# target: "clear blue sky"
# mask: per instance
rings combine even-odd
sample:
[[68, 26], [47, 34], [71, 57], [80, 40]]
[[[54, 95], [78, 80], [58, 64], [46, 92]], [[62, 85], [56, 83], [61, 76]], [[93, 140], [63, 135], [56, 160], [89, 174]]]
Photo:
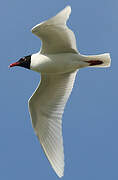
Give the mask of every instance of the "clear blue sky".
[[80, 70], [77, 76], [73, 92], [67, 104], [63, 118], [63, 132], [65, 152], [65, 174], [62, 180], [70, 180], [74, 179], [83, 180], [118, 180], [118, 69], [118, 0], [67, 0], [62, 0], [58, 1], [54, 0], [22, 0], [18, 1], [14, 0], [6, 0], [1, 1], [0, 10], [0, 81], [0, 137], [0, 180], [31, 180], [40, 179], [54, 180], [58, 179], [47, 160], [35, 135], [32, 127], [27, 106], [28, 99], [36, 87], [40, 79], [40, 74], [21, 68], [8, 69], [8, 65], [23, 56], [37, 52], [40, 48], [40, 40], [29, 31], [36, 24], [54, 15], [67, 5], [71, 5], [72, 11], [68, 24], [72, 28], [76, 35], [77, 41], [77, 45], [81, 53], [86, 54], [97, 54], [106, 52], [110, 52], [112, 61], [111, 67], [107, 69], [88, 68]]

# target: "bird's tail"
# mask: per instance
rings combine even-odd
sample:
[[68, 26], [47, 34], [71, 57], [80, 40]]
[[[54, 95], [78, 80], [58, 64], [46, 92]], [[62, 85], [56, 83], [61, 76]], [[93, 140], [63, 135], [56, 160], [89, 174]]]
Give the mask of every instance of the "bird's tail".
[[87, 66], [93, 67], [91, 66], [98, 67], [110, 67], [111, 61], [110, 54], [109, 53], [105, 53], [103, 54], [90, 56], [89, 55], [85, 61], [86, 62], [90, 65]]

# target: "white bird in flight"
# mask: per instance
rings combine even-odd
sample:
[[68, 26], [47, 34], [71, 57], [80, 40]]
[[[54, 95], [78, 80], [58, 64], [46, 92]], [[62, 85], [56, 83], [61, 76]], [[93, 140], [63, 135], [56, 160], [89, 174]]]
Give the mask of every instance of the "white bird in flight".
[[68, 6], [60, 12], [55, 16], [50, 19], [39, 24], [32, 28], [32, 33], [39, 37], [42, 42], [42, 46], [40, 52], [32, 55], [26, 56], [22, 58], [18, 61], [10, 65], [10, 67], [19, 66], [27, 68], [37, 72], [41, 73], [41, 81], [33, 94], [29, 100], [29, 109], [33, 127], [43, 149], [48, 159], [54, 170], [59, 177], [62, 177], [64, 173], [64, 151], [63, 147], [62, 126], [62, 117], [64, 110], [66, 104], [72, 90], [75, 79], [78, 69], [86, 67], [109, 67], [111, 62], [109, 53], [98, 55], [86, 56], [79, 53], [76, 46], [76, 41], [74, 33], [65, 25], [67, 21], [71, 12], [71, 8], [72, 7]]

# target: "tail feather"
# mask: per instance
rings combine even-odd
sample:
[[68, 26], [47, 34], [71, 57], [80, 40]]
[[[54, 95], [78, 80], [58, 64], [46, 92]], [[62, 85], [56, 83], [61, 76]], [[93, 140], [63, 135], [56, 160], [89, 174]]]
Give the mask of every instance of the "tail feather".
[[102, 67], [110, 67], [111, 63], [111, 61], [110, 54], [108, 53], [104, 53], [104, 54], [89, 56], [88, 55], [88, 59], [85, 61], [90, 64], [89, 65], [89, 66]]

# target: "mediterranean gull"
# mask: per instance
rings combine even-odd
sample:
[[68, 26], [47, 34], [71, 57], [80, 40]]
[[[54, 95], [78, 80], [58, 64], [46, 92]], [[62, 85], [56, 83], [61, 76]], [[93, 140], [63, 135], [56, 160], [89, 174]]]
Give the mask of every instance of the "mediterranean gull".
[[111, 62], [109, 53], [97, 55], [86, 56], [79, 53], [76, 46], [76, 41], [74, 33], [65, 25], [67, 21], [71, 12], [71, 8], [72, 7], [68, 6], [60, 12], [55, 16], [50, 19], [39, 24], [32, 28], [32, 33], [39, 37], [42, 42], [42, 46], [40, 52], [22, 58], [18, 61], [10, 65], [10, 67], [19, 66], [30, 69], [37, 72], [41, 73], [41, 81], [33, 94], [29, 100], [29, 109], [33, 127], [43, 149], [48, 159], [54, 170], [59, 177], [62, 177], [64, 173], [64, 151], [63, 147], [62, 126], [62, 117], [64, 110], [66, 104], [72, 90], [75, 79], [78, 69], [86, 67], [109, 67]]

